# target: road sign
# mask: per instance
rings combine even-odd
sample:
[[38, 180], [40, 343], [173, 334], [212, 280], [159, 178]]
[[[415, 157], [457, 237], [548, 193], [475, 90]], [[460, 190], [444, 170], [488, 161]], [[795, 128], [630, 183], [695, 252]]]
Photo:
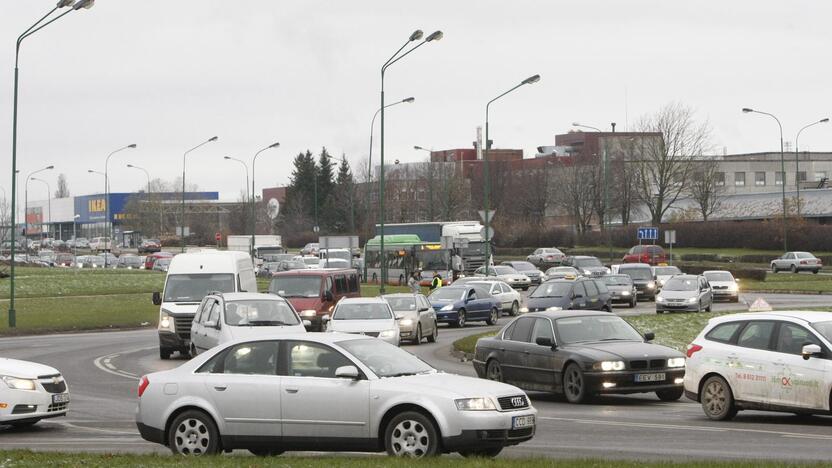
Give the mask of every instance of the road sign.
[[268, 201], [267, 208], [267, 214], [270, 219], [274, 220], [278, 216], [279, 212], [280, 205], [278, 199], [272, 198]]
[[480, 233], [483, 238], [487, 237], [489, 239], [493, 239], [494, 235], [494, 231], [493, 227], [489, 226], [487, 230], [487, 232], [485, 227], [481, 227]]
[[664, 233], [665, 243], [669, 245], [675, 244], [676, 242], [676, 231], [674, 230], [666, 230]]
[[486, 220], [486, 214], [484, 210], [479, 210], [478, 213], [483, 222], [488, 223], [493, 220], [496, 210], [489, 210], [488, 214], [488, 218]]
[[637, 237], [638, 240], [658, 240], [658, 228], [654, 227], [645, 227], [643, 228], [638, 228]]

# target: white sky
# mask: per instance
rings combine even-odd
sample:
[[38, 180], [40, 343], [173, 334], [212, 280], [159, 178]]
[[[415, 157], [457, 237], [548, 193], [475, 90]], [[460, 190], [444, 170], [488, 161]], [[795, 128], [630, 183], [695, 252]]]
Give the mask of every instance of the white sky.
[[[136, 191], [145, 185], [144, 173], [124, 167], [128, 162], [148, 168], [152, 176], [172, 180], [182, 172], [182, 152], [216, 134], [221, 138], [188, 156], [188, 179], [204, 190], [219, 190], [223, 199], [236, 199], [245, 182], [241, 165], [221, 159], [226, 154], [249, 161], [256, 150], [277, 140], [282, 146], [258, 158], [257, 188], [287, 183], [293, 158], [299, 151], [326, 146], [335, 157], [345, 153], [353, 165], [366, 160], [370, 120], [379, 104], [379, 67], [416, 29], [444, 31], [443, 40], [425, 45], [389, 70], [386, 85], [388, 102], [414, 95], [417, 102], [388, 109], [386, 157], [415, 162], [427, 155], [412, 149], [413, 144], [436, 149], [469, 147], [484, 119], [484, 103], [534, 73], [542, 74], [540, 83], [523, 88], [492, 106], [491, 129], [495, 147], [522, 147], [530, 158], [536, 146], [554, 144], [554, 134], [568, 131], [573, 120], [605, 129], [614, 120], [622, 131], [625, 125], [671, 101], [684, 102], [712, 123], [716, 146], [735, 153], [778, 149], [777, 123], [764, 116], [741, 114], [741, 107], [752, 107], [779, 115], [789, 142], [801, 126], [831, 114], [829, 85], [832, 2], [800, 0], [615, 1], [443, 0], [401, 1], [98, 0], [94, 8], [72, 13], [25, 41], [21, 55], [20, 123], [18, 165], [23, 174], [52, 163], [57, 169], [44, 175], [54, 187], [58, 173], [66, 173], [73, 196], [102, 191], [104, 182], [86, 169], [103, 170], [105, 155], [121, 146], [137, 142], [139, 149], [123, 151], [110, 161], [112, 191]], [[12, 92], [14, 42], [18, 34], [55, 5], [53, 0], [4, 1], [0, 25], [0, 187], [10, 188]], [[802, 133], [800, 147], [806, 150], [832, 150], [832, 125], [825, 124]], [[31, 184], [30, 199], [45, 199], [44, 184]]]

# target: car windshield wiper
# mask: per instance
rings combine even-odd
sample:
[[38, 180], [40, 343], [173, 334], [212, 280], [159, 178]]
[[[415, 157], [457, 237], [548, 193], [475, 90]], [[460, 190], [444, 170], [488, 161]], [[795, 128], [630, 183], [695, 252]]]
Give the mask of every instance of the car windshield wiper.
[[290, 324], [280, 321], [250, 321], [249, 324], [253, 326], [281, 326], [290, 325]]
[[559, 298], [564, 296], [558, 295], [541, 295], [539, 296], [530, 296], [533, 298]]
[[595, 340], [598, 341], [636, 341], [636, 339], [630, 338], [603, 338], [605, 339]]
[[383, 376], [386, 377], [395, 377], [410, 376], [417, 375], [417, 373], [415, 372], [399, 372], [401, 373], [397, 373], [389, 375]]

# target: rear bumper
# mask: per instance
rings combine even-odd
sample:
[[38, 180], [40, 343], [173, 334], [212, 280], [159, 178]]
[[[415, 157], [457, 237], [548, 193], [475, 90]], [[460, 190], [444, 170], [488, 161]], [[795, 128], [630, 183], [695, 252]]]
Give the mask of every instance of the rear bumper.
[[662, 312], [666, 311], [671, 312], [675, 311], [688, 312], [698, 311], [699, 305], [698, 303], [660, 303], [662, 304], [656, 303], [656, 312]]
[[147, 441], [166, 445], [164, 434], [164, 430], [155, 428], [139, 422], [136, 423], [139, 432], [142, 438]]

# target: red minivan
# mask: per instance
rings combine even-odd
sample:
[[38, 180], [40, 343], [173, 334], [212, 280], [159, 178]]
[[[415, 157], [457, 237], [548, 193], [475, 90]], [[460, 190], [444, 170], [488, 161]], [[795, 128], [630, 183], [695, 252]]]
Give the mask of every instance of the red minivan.
[[144, 266], [145, 270], [152, 270], [154, 264], [157, 259], [162, 258], [172, 258], [175, 254], [168, 252], [161, 251], [149, 254], [145, 257], [145, 262]]
[[360, 284], [358, 272], [353, 269], [311, 269], [309, 270], [296, 270], [274, 273], [269, 286], [269, 293], [276, 294], [288, 300], [297, 311], [303, 320], [309, 320], [312, 324], [310, 331], [322, 331], [322, 316], [332, 313], [335, 305], [342, 297], [360, 297]]
[[645, 263], [654, 266], [667, 263], [668, 259], [666, 254], [662, 247], [655, 245], [639, 245], [631, 248], [621, 261], [624, 263]]

